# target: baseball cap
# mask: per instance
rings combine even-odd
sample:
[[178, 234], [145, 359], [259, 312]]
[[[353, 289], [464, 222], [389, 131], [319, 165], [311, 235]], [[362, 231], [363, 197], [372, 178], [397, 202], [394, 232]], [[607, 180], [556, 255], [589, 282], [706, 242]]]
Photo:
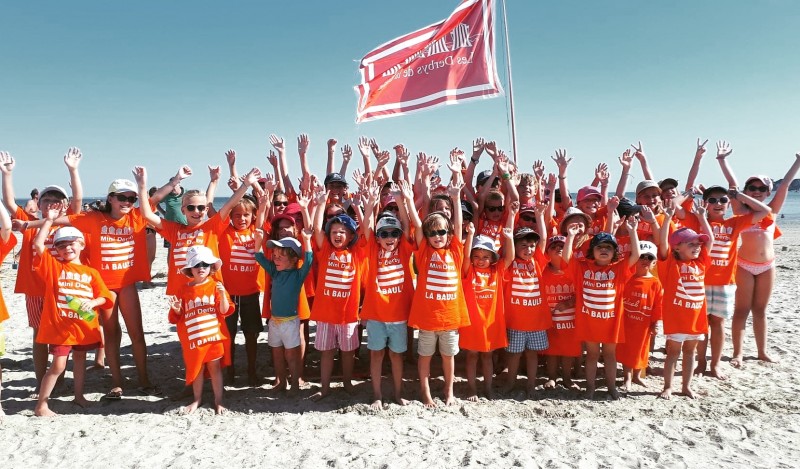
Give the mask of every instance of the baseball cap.
[[649, 241], [640, 241], [639, 244], [640, 255], [649, 254], [657, 258], [659, 256], [657, 255], [658, 251], [657, 246], [653, 243]]
[[[345, 226], [345, 228], [352, 232], [355, 235], [357, 234], [357, 225], [355, 221], [349, 216], [345, 214], [339, 214], [329, 219], [326, 224], [324, 228], [325, 234], [329, 236], [331, 227], [335, 223], [339, 223]], [[354, 244], [358, 240], [357, 236], [353, 236], [350, 245]]]
[[569, 218], [573, 217], [578, 216], [582, 218], [585, 224], [587, 229], [591, 226], [592, 222], [590, 217], [586, 214], [576, 207], [569, 207], [565, 212], [561, 222], [559, 228], [562, 233], [566, 233], [566, 223]]
[[340, 183], [348, 186], [346, 179], [339, 173], [335, 172], [327, 175], [324, 180], [324, 184], [327, 188], [327, 186], [332, 183]]
[[626, 198], [621, 198], [619, 202], [617, 209], [617, 213], [621, 216], [628, 216], [637, 214], [641, 212], [643, 206], [634, 204], [633, 202]]
[[514, 233], [514, 239], [522, 239], [531, 236], [535, 237], [536, 241], [540, 240], [539, 234], [534, 230], [530, 228], [526, 227], [522, 227], [517, 229]]
[[473, 209], [472, 205], [468, 202], [462, 200], [460, 205], [461, 205], [462, 216], [464, 221], [472, 221], [474, 216]]
[[292, 237], [285, 237], [278, 240], [268, 240], [266, 244], [268, 248], [272, 249], [279, 248], [288, 248], [292, 249], [299, 258], [301, 255], [301, 247], [300, 242], [296, 239]]
[[577, 202], [581, 202], [586, 199], [592, 197], [597, 197], [602, 199], [602, 195], [600, 191], [597, 187], [591, 186], [585, 186], [580, 188], [577, 194]]
[[636, 191], [637, 196], [640, 192], [650, 188], [655, 188], [659, 189], [659, 193], [661, 190], [658, 184], [652, 180], [643, 180], [637, 184]]
[[520, 214], [525, 213], [535, 213], [535, 205], [531, 204], [521, 205], [519, 212]]
[[40, 198], [44, 196], [48, 192], [55, 192], [61, 194], [65, 198], [69, 198], [69, 197], [66, 191], [63, 187], [56, 185], [48, 185], [42, 189], [39, 193]]
[[398, 230], [403, 231], [402, 226], [399, 220], [395, 216], [391, 215], [384, 215], [378, 220], [376, 225], [375, 232], [378, 233], [383, 230], [394, 229]]
[[722, 186], [718, 185], [713, 185], [704, 189], [702, 196], [703, 196], [703, 200], [707, 200], [711, 193], [717, 192], [721, 192], [727, 194], [728, 190], [728, 189]]
[[770, 192], [773, 188], [773, 184], [772, 179], [767, 176], [763, 175], [755, 175], [748, 178], [745, 183], [745, 188], [751, 181], [759, 181], [765, 185]]
[[393, 195], [390, 194], [386, 194], [381, 200], [381, 206], [385, 207], [386, 206], [393, 203], [397, 205], [398, 203], [396, 199]]
[[658, 186], [663, 190], [665, 185], [666, 186], [675, 187], [677, 188], [679, 184], [677, 180], [673, 178], [665, 178], [658, 182]]
[[547, 241], [546, 248], [547, 249], [549, 249], [553, 244], [560, 243], [564, 244], [566, 241], [566, 237], [562, 235], [558, 235], [550, 237]]
[[203, 246], [191, 246], [186, 252], [186, 262], [185, 266], [182, 270], [185, 275], [190, 276], [191, 274], [191, 269], [201, 263], [205, 263], [213, 266], [215, 270], [219, 270], [222, 264], [222, 261], [214, 255], [210, 248]]
[[76, 228], [71, 226], [64, 226], [55, 231], [53, 238], [53, 245], [60, 243], [58, 242], [73, 241], [79, 239], [84, 239], [82, 232]]
[[476, 181], [478, 183], [475, 185], [481, 185], [487, 181], [491, 176], [493, 171], [489, 170], [484, 170], [478, 174]]
[[612, 234], [605, 232], [600, 232], [593, 236], [590, 242], [589, 249], [592, 250], [597, 246], [601, 244], [609, 244], [613, 245], [615, 250], [619, 247], [616, 238]]
[[500, 258], [495, 248], [494, 241], [493, 239], [487, 236], [483, 235], [479, 235], [474, 238], [471, 248], [472, 250], [476, 249], [480, 249], [488, 251], [493, 254], [493, 262], [495, 262]]
[[699, 234], [690, 228], [684, 227], [673, 232], [669, 237], [669, 242], [670, 246], [675, 247], [679, 244], [688, 242], [699, 241], [702, 243], [708, 242], [709, 238], [707, 234]]
[[115, 179], [110, 185], [107, 192], [109, 194], [127, 192], [131, 192], [138, 193], [138, 186], [133, 182], [129, 180], [125, 179]]

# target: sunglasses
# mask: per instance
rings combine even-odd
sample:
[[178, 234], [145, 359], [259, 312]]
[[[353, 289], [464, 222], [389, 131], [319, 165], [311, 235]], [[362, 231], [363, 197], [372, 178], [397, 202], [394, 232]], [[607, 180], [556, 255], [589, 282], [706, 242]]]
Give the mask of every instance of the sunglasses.
[[207, 268], [211, 267], [211, 264], [203, 262], [201, 262], [193, 266], [193, 268]]
[[504, 210], [504, 206], [502, 205], [498, 206], [488, 206], [485, 208], [487, 212], [501, 212]]
[[448, 230], [444, 229], [439, 229], [441, 230], [432, 230], [427, 232], [426, 235], [428, 237], [445, 236], [448, 234]]
[[642, 254], [639, 259], [642, 260], [650, 261], [651, 262], [655, 260], [656, 259], [655, 256], [648, 254]]
[[391, 204], [384, 207], [384, 210], [391, 211], [399, 211], [399, 207], [398, 206], [394, 204]]
[[535, 222], [537, 217], [529, 215], [525, 214], [527, 215], [520, 215], [520, 220], [527, 222]]
[[767, 192], [769, 187], [765, 186], [747, 185], [749, 186], [746, 186], [745, 190], [755, 192], [755, 191], [760, 192]]
[[206, 210], [207, 206], [205, 205], [186, 205], [185, 207], [187, 211], [194, 212], [192, 211], [202, 212]]
[[287, 201], [276, 201], [272, 203], [274, 204], [272, 205], [277, 206], [288, 206], [289, 202]]
[[132, 196], [126, 196], [123, 194], [114, 194], [115, 199], [120, 202], [128, 202], [132, 204], [136, 202], [138, 198], [136, 195]]
[[402, 235], [400, 230], [385, 230], [378, 233], [378, 237], [382, 239], [393, 238], [398, 238]]
[[706, 200], [708, 204], [717, 204], [717, 203], [721, 204], [725, 204], [729, 202], [729, 198], [725, 196], [723, 196], [718, 198], [714, 197], [710, 197]]

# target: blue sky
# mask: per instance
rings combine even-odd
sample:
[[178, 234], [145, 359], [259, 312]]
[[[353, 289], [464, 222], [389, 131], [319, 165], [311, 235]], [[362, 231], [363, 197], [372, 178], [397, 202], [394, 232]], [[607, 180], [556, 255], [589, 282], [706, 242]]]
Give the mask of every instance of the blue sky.
[[[133, 164], [147, 165], [153, 183], [165, 181], [182, 163], [190, 164], [196, 172], [188, 187], [205, 187], [208, 164], [224, 164], [224, 151], [233, 147], [240, 155], [239, 171], [257, 165], [265, 169], [270, 132], [286, 138], [293, 172], [298, 175], [295, 138], [302, 131], [311, 135], [312, 170], [324, 171], [325, 142], [330, 136], [354, 146], [359, 135], [373, 136], [386, 149], [401, 141], [412, 150], [443, 156], [455, 145], [468, 150], [475, 136], [498, 140], [499, 147], [511, 150], [505, 98], [453, 106], [355, 125], [357, 62], [369, 50], [390, 39], [445, 18], [458, 5], [458, 0], [242, 2], [118, 2], [77, 0], [73, 2], [0, 2], [2, 72], [0, 76], [0, 148], [16, 157], [15, 186], [18, 197], [47, 184], [68, 182], [61, 158], [69, 146], [79, 146], [85, 155], [81, 170], [87, 195], [102, 195], [112, 179], [129, 176]], [[641, 139], [657, 176], [685, 179], [697, 137], [710, 138], [708, 155], [700, 179], [711, 184], [722, 180], [713, 157], [712, 143], [721, 137], [733, 143], [732, 165], [741, 178], [755, 172], [781, 177], [800, 148], [800, 105], [797, 25], [800, 21], [800, 2], [789, 0], [730, 0], [647, 2], [629, 0], [540, 2], [507, 0], [520, 163], [527, 170], [535, 159], [548, 159], [556, 148], [567, 148], [575, 160], [570, 172], [573, 190], [591, 179], [593, 165], [605, 160], [618, 175], [617, 156], [631, 143]], [[498, 58], [503, 61], [503, 43], [498, 41]]]

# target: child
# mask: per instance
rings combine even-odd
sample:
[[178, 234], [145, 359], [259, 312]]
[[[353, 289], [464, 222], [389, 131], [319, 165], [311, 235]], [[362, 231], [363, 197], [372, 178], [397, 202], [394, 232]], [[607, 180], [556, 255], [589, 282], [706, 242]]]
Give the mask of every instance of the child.
[[[537, 232], [529, 228], [518, 228], [514, 234], [514, 246], [515, 256], [504, 277], [504, 297], [508, 339], [508, 380], [504, 388], [505, 393], [511, 391], [515, 385], [520, 361], [524, 352], [527, 365], [527, 382], [526, 389], [528, 397], [532, 397], [536, 384], [536, 376], [538, 364], [538, 352], [548, 349], [547, 331], [552, 325], [551, 311], [544, 297], [541, 281], [543, 269], [548, 261], [544, 254], [545, 243], [539, 241], [546, 236], [544, 217], [545, 205], [541, 204], [536, 206]], [[515, 208], [512, 217], [516, 215]]]
[[562, 384], [565, 388], [578, 390], [578, 386], [572, 382], [573, 371], [576, 361], [582, 354], [582, 343], [577, 339], [575, 329], [575, 291], [573, 283], [564, 270], [563, 253], [566, 237], [561, 235], [549, 237], [545, 250], [545, 254], [550, 260], [542, 272], [542, 287], [552, 314], [553, 325], [548, 331], [548, 348], [543, 353], [547, 358], [547, 366], [548, 380], [545, 384], [545, 389], [555, 388], [560, 362], [562, 375]]
[[625, 222], [631, 241], [631, 256], [627, 262], [619, 261], [618, 245], [614, 236], [606, 232], [597, 233], [592, 239], [585, 259], [580, 260], [572, 256], [572, 248], [575, 236], [579, 233], [580, 227], [576, 224], [572, 224], [567, 227], [568, 234], [564, 250], [564, 259], [568, 266], [568, 272], [576, 285], [576, 330], [578, 338], [585, 343], [587, 353], [585, 366], [586, 370], [586, 395], [589, 400], [594, 397], [597, 366], [602, 347], [606, 383], [610, 397], [614, 400], [620, 399], [616, 386], [616, 344], [625, 340], [624, 331], [622, 327], [622, 308], [623, 290], [630, 276], [630, 269], [639, 259], [639, 244], [636, 232], [638, 222], [636, 218], [630, 216]]
[[[682, 393], [689, 398], [695, 397], [690, 387], [694, 369], [696, 348], [708, 329], [707, 307], [704, 283], [706, 272], [711, 263], [709, 252], [713, 244], [711, 228], [706, 219], [704, 207], [697, 207], [698, 218], [705, 233], [699, 234], [690, 228], [684, 227], [673, 232], [667, 241], [668, 229], [660, 230], [659, 259], [664, 260], [659, 266], [659, 278], [663, 280], [664, 289], [663, 322], [667, 353], [664, 368], [664, 388], [659, 398], [670, 399], [672, 394], [672, 383], [676, 362], [683, 351], [682, 374]], [[674, 207], [666, 207], [665, 227], [670, 222], [675, 211]]]
[[399, 186], [391, 185], [391, 194], [397, 206], [398, 217], [386, 213], [378, 220], [373, 234], [372, 210], [378, 194], [372, 191], [365, 207], [366, 218], [361, 231], [368, 244], [368, 266], [366, 272], [366, 289], [360, 317], [366, 322], [368, 342], [367, 346], [370, 351], [370, 370], [373, 392], [372, 408], [381, 409], [383, 405], [381, 383], [383, 359], [387, 348], [392, 370], [392, 378], [395, 402], [402, 406], [408, 403], [402, 396], [403, 355], [407, 350], [407, 324], [414, 288], [410, 267], [410, 261], [414, 248], [410, 238], [407, 221], [409, 217], [416, 219], [415, 225], [419, 223], [418, 215], [413, 206], [413, 193], [409, 184], [403, 180]]
[[[495, 397], [492, 385], [494, 372], [492, 351], [507, 346], [506, 327], [504, 314], [503, 287], [503, 279], [506, 269], [513, 261], [514, 257], [512, 227], [508, 226], [503, 230], [504, 258], [501, 263], [492, 238], [485, 236], [475, 236], [475, 226], [470, 222], [467, 226], [467, 237], [465, 246], [463, 274], [465, 298], [470, 319], [470, 325], [459, 330], [459, 346], [467, 351], [466, 371], [469, 391], [467, 400], [477, 403], [478, 397], [476, 379], [478, 357], [481, 360], [485, 394], [488, 399]], [[466, 246], [470, 246], [470, 250], [466, 252]]]
[[95, 308], [112, 308], [114, 301], [112, 295], [105, 285], [98, 271], [81, 263], [80, 257], [85, 245], [83, 234], [74, 227], [61, 227], [53, 234], [53, 242], [58, 258], [51, 255], [45, 244], [54, 219], [60, 214], [60, 208], [50, 208], [46, 213], [46, 218], [33, 242], [35, 254], [34, 268], [44, 287], [45, 295], [39, 331], [36, 338], [37, 342], [49, 345], [49, 351], [53, 356], [53, 362], [43, 378], [34, 414], [38, 416], [56, 416], [48, 407], [48, 400], [59, 376], [64, 372], [69, 354], [73, 352], [74, 403], [85, 408], [89, 403], [83, 396], [86, 352], [101, 347], [100, 327]]
[[[463, 292], [460, 270], [463, 265], [463, 246], [460, 239], [462, 217], [460, 209], [452, 212], [452, 221], [441, 212], [429, 213], [419, 226], [415, 225], [415, 237], [418, 247], [414, 257], [419, 273], [408, 325], [419, 330], [418, 343], [419, 362], [418, 367], [423, 405], [430, 408], [437, 406], [431, 396], [429, 381], [431, 359], [438, 341], [443, 364], [445, 387], [445, 404], [449, 406], [457, 403], [453, 394], [454, 368], [454, 358], [458, 351], [458, 329], [470, 324]], [[454, 206], [458, 204], [461, 184], [456, 183], [447, 188]]]
[[314, 216], [314, 234], [317, 251], [315, 256], [318, 270], [317, 288], [310, 318], [317, 322], [315, 348], [321, 352], [321, 390], [310, 397], [314, 400], [320, 400], [330, 395], [330, 382], [333, 369], [334, 356], [337, 349], [341, 351], [344, 389], [349, 393], [354, 389], [351, 382], [355, 352], [360, 346], [358, 335], [358, 309], [360, 301], [366, 242], [363, 238], [358, 239], [356, 222], [346, 214], [339, 214], [329, 219], [323, 228], [323, 219], [326, 209], [325, 204], [328, 194], [320, 190], [316, 197], [317, 206]]
[[227, 410], [222, 406], [223, 386], [221, 367], [230, 365], [229, 337], [224, 317], [232, 313], [234, 306], [223, 284], [210, 277], [221, 268], [222, 262], [206, 246], [193, 246], [186, 251], [185, 266], [182, 270], [183, 274], [192, 279], [182, 287], [170, 310], [169, 319], [170, 323], [177, 324], [177, 331], [181, 344], [186, 370], [185, 379], [186, 385], [192, 385], [194, 401], [183, 409], [186, 414], [191, 413], [201, 405], [203, 391], [204, 371], [210, 375], [214, 397], [214, 409], [217, 416]]
[[625, 342], [618, 344], [616, 352], [617, 359], [623, 366], [624, 376], [623, 391], [630, 391], [632, 382], [645, 387], [645, 383], [641, 381], [641, 374], [648, 366], [651, 338], [655, 331], [656, 322], [661, 320], [663, 289], [659, 280], [651, 273], [656, 266], [658, 253], [656, 245], [648, 241], [640, 241], [639, 245], [640, 255], [639, 260], [635, 265], [635, 271], [632, 278], [628, 282], [623, 293], [623, 327], [625, 331]]
[[[9, 252], [13, 249], [17, 242], [17, 238], [11, 233], [11, 219], [4, 205], [0, 205], [0, 263], [4, 259]], [[0, 356], [4, 355], [4, 340], [2, 323], [9, 318], [8, 312], [4, 301], [2, 295], [0, 295]], [[0, 391], [2, 391], [2, 367], [0, 364]], [[0, 404], [0, 422], [4, 413]]]
[[[292, 381], [288, 394], [294, 397], [299, 391], [301, 371], [301, 357], [300, 352], [301, 336], [300, 321], [298, 313], [298, 303], [305, 279], [311, 269], [313, 256], [310, 240], [313, 231], [309, 229], [302, 229], [304, 259], [301, 267], [297, 267], [301, 252], [301, 245], [294, 237], [286, 237], [279, 240], [268, 240], [267, 245], [273, 252], [270, 260], [262, 252], [256, 252], [255, 259], [271, 279], [271, 316], [269, 320], [268, 341], [273, 353], [273, 364], [277, 377], [276, 389], [287, 390], [287, 363]], [[257, 229], [256, 246], [260, 251], [262, 231]]]

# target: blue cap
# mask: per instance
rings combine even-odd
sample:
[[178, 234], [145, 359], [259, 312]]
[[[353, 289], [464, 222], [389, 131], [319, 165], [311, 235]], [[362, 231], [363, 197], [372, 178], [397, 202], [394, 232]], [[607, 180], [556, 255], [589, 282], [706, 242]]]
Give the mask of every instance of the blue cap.
[[339, 223], [345, 226], [345, 228], [352, 232], [354, 236], [350, 244], [350, 245], [354, 244], [357, 240], [357, 223], [349, 216], [345, 214], [339, 214], [329, 219], [326, 224], [324, 230], [326, 235], [330, 235], [330, 231], [332, 224]]
[[612, 234], [605, 232], [600, 232], [593, 236], [590, 242], [589, 250], [590, 250], [601, 244], [610, 244], [614, 246], [614, 250], [618, 248], [618, 244], [616, 238]]

